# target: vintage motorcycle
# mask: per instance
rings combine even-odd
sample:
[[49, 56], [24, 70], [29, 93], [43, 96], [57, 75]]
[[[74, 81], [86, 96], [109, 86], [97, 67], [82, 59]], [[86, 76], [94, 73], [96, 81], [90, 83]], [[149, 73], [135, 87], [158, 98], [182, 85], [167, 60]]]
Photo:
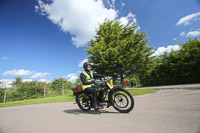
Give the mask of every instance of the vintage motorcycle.
[[[99, 81], [95, 82], [95, 87], [97, 91], [97, 103], [101, 110], [102, 108], [113, 106], [114, 108], [115, 109], [121, 113], [127, 113], [131, 111], [134, 107], [134, 99], [132, 95], [128, 91], [123, 88], [123, 86], [113, 86], [113, 84], [111, 80], [111, 78], [107, 77]], [[76, 102], [81, 110], [84, 111], [88, 111], [92, 108], [93, 108], [92, 102], [93, 96], [92, 94], [88, 94], [84, 91], [82, 89], [81, 85], [71, 89], [73, 90], [75, 97], [76, 95]], [[101, 101], [103, 100], [104, 102]]]

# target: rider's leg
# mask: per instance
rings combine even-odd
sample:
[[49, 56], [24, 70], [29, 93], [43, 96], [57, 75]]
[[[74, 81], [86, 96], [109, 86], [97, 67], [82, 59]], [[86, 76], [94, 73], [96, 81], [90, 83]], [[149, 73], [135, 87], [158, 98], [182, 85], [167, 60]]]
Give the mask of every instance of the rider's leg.
[[107, 105], [107, 103], [105, 99], [104, 98], [104, 91], [100, 91], [99, 94], [99, 96], [98, 96], [100, 100], [99, 106], [103, 106]]
[[99, 91], [99, 96], [100, 102], [104, 102], [104, 92], [103, 91]]
[[86, 93], [91, 94], [93, 94], [93, 106], [96, 110], [98, 108], [97, 103], [97, 99], [96, 101], [97, 97], [97, 93], [95, 89], [95, 88], [90, 87], [85, 89]]

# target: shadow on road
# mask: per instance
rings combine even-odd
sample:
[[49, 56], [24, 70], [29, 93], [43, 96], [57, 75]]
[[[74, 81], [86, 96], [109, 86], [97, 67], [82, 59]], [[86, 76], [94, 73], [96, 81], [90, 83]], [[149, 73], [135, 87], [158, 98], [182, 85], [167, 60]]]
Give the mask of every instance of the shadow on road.
[[104, 113], [120, 113], [118, 112], [111, 112], [104, 110], [99, 110], [97, 111], [93, 110], [87, 111], [83, 111], [79, 109], [70, 109], [62, 111], [69, 114], [76, 114], [74, 115], [85, 114], [89, 114], [98, 115]]
[[198, 128], [196, 133], [200, 133], [200, 127]]
[[0, 133], [4, 133], [3, 132], [0, 127]]

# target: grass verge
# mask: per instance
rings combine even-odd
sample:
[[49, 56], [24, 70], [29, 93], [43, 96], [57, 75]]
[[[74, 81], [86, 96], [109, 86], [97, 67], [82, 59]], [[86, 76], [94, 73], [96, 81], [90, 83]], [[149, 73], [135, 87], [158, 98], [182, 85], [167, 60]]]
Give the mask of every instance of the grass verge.
[[0, 108], [3, 107], [17, 106], [26, 105], [35, 104], [48, 103], [61, 102], [74, 101], [74, 99], [75, 97], [71, 95], [70, 96], [68, 95], [69, 96], [64, 96], [50, 97], [38, 99], [34, 99], [19, 101], [10, 102], [4, 103], [0, 103]]
[[[64, 96], [50, 97], [38, 99], [34, 99], [19, 101], [10, 102], [4, 103], [0, 103], [0, 108], [5, 107], [16, 106], [27, 105], [34, 104], [49, 103], [61, 102], [74, 101], [75, 99], [75, 97], [71, 95], [68, 95]], [[133, 96], [138, 95], [146, 94], [151, 93], [153, 93], [157, 91], [153, 89], [134, 89], [132, 90], [128, 90]]]
[[128, 90], [133, 96], [146, 94], [150, 93], [154, 93], [158, 90], [152, 89], [130, 89]]

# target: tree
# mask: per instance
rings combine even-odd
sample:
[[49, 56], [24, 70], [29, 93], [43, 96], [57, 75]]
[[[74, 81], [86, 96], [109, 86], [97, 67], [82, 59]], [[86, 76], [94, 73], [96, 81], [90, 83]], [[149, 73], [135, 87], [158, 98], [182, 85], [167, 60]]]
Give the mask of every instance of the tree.
[[189, 39], [186, 43], [182, 44], [181, 45], [181, 49], [177, 51], [173, 51], [170, 53], [165, 53], [156, 58], [156, 63], [154, 69], [149, 75], [145, 77], [145, 80], [143, 80], [143, 84], [148, 85], [158, 85], [177, 84], [196, 83], [200, 83], [200, 56], [200, 41], [197, 39]]
[[78, 86], [81, 82], [80, 77], [80, 75], [77, 80], [76, 78], [76, 83], [75, 81], [74, 86]]
[[22, 82], [19, 86], [18, 84], [17, 89], [16, 96], [19, 97], [20, 100], [24, 100], [25, 98], [25, 100], [30, 99], [42, 97], [44, 93], [43, 94], [44, 87], [46, 83], [37, 81], [33, 81], [29, 82]]
[[147, 72], [150, 68], [149, 65], [154, 57], [150, 57], [153, 53], [152, 47], [148, 47], [146, 43], [148, 42], [148, 38], [145, 38], [146, 34], [145, 31], [141, 33], [137, 32], [137, 25], [134, 25], [136, 24], [129, 22], [126, 26], [122, 25], [119, 21], [112, 21], [106, 20], [99, 28], [96, 32], [96, 36], [91, 40], [89, 45], [86, 50], [90, 56], [88, 58], [90, 62], [94, 63], [93, 68], [95, 72], [101, 73], [108, 76], [112, 76], [114, 82], [116, 78], [120, 78], [122, 83], [124, 81], [123, 80], [126, 76], [130, 76], [134, 74], [139, 74], [143, 72]]
[[59, 79], [55, 79], [53, 82], [52, 80], [51, 87], [54, 91], [56, 91], [57, 94], [62, 92], [62, 86], [63, 82], [65, 82], [64, 78], [57, 78]]
[[75, 85], [73, 84], [69, 81], [68, 81], [63, 78], [57, 78], [59, 79], [54, 79], [56, 80], [52, 81], [51, 86], [51, 90], [52, 88], [55, 92], [56, 91], [57, 94], [61, 94], [62, 93], [63, 95], [63, 91], [66, 89], [69, 89], [73, 87]]
[[181, 67], [182, 69], [181, 68], [180, 75], [181, 73], [183, 83], [200, 83], [200, 65], [200, 40], [196, 39], [189, 39], [186, 43], [182, 45], [182, 49], [179, 52], [177, 58], [178, 62], [177, 63], [177, 70], [180, 70]]
[[0, 89], [0, 102], [3, 102], [4, 94], [4, 89]]
[[16, 79], [15, 77], [15, 81], [13, 81], [12, 85], [15, 86], [19, 86], [22, 82], [22, 78], [21, 77], [17, 77]]
[[0, 102], [3, 102], [4, 94], [4, 89], [2, 89], [3, 87], [3, 83], [0, 78]]

